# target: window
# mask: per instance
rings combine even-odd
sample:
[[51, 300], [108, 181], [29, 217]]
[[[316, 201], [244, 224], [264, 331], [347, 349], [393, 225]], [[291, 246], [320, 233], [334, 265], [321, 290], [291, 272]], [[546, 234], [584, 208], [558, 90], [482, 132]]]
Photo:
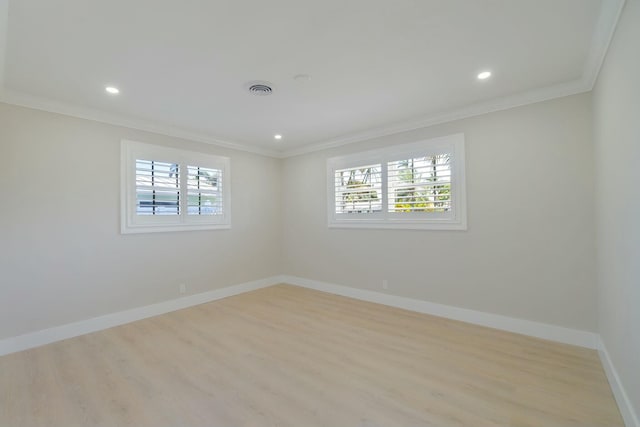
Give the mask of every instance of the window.
[[459, 134], [450, 136], [328, 159], [328, 222], [330, 227], [435, 229], [466, 230], [466, 206], [464, 165], [464, 135]]
[[382, 211], [382, 183], [381, 168], [379, 164], [363, 165], [353, 168], [339, 169], [335, 171], [335, 189], [336, 213], [342, 214], [349, 213], [365, 213], [370, 214]]
[[132, 233], [225, 228], [230, 228], [230, 207], [229, 158], [124, 140], [121, 145], [122, 157], [122, 208], [121, 233]]

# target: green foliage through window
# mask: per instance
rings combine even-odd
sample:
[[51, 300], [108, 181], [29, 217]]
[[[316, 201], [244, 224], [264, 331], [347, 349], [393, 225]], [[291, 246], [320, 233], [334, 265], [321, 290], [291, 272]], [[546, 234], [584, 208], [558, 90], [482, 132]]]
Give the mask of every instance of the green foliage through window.
[[379, 212], [382, 208], [382, 202], [379, 196], [381, 192], [381, 165], [367, 165], [359, 167], [347, 169], [336, 170], [335, 175], [336, 195], [336, 213], [362, 213]]
[[439, 154], [439, 155], [411, 158], [388, 162], [388, 175], [389, 212], [446, 212], [451, 210], [451, 159], [450, 154]]

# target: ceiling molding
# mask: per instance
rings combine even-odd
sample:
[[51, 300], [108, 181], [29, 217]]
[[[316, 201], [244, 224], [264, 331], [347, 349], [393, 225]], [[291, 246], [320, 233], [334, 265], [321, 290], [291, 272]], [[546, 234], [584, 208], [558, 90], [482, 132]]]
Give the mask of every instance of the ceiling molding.
[[4, 77], [5, 63], [6, 51], [8, 43], [8, 14], [9, 0], [0, 0], [0, 95], [4, 90]]
[[0, 0], [0, 102], [81, 118], [85, 119], [214, 145], [225, 148], [248, 152], [276, 158], [283, 158], [295, 156], [427, 127], [435, 125], [571, 95], [591, 91], [595, 84], [626, 0], [603, 0], [593, 36], [590, 50], [581, 79], [492, 100], [428, 116], [418, 120], [413, 120], [341, 136], [327, 140], [315, 142], [298, 148], [279, 150], [257, 147], [216, 137], [212, 135], [192, 131], [170, 125], [70, 104], [7, 90], [4, 86], [4, 62], [6, 53], [8, 26], [8, 0]]
[[510, 96], [468, 106], [416, 120], [378, 128], [314, 143], [301, 147], [283, 151], [281, 156], [285, 158], [337, 147], [349, 144], [409, 131], [507, 109], [590, 91], [593, 89], [613, 37], [626, 0], [602, 0], [601, 9], [595, 27], [590, 50], [581, 79], [570, 82], [542, 88]]
[[303, 147], [282, 151], [282, 157], [290, 157], [364, 141], [423, 128], [503, 110], [590, 91], [591, 89], [582, 78], [571, 82], [547, 87], [472, 105], [430, 116], [420, 120], [405, 122], [389, 126], [382, 127], [307, 145]]
[[512, 108], [590, 91], [592, 87], [584, 78], [567, 83], [547, 87], [472, 105], [429, 116], [422, 119], [404, 122], [368, 130], [314, 143], [301, 147], [282, 151], [265, 149], [235, 142], [223, 140], [209, 135], [150, 121], [69, 104], [7, 90], [0, 94], [0, 102], [105, 123], [215, 145], [221, 147], [278, 158], [286, 158], [396, 134]]
[[613, 38], [617, 24], [625, 4], [625, 0], [602, 0], [600, 12], [593, 35], [590, 52], [586, 62], [584, 71], [583, 78], [592, 90], [593, 89], [605, 58], [610, 44]]
[[280, 157], [281, 153], [277, 151], [248, 145], [222, 139], [203, 133], [194, 132], [186, 129], [120, 114], [110, 113], [104, 111], [20, 93], [5, 89], [0, 95], [0, 102], [70, 116], [103, 123], [113, 125], [189, 140], [214, 145], [219, 147], [258, 154], [270, 157]]

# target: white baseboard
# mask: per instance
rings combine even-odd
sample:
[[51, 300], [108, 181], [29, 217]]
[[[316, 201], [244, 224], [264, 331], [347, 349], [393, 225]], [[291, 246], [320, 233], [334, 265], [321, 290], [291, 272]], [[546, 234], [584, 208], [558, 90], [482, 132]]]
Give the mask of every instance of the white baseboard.
[[97, 331], [178, 310], [239, 294], [277, 284], [282, 282], [282, 276], [275, 276], [267, 278], [235, 285], [146, 306], [141, 307], [54, 327], [0, 340], [0, 356], [32, 348]]
[[599, 347], [598, 349], [600, 358], [606, 374], [609, 383], [622, 416], [626, 427], [640, 427], [640, 423], [639, 418], [628, 396], [612, 361], [605, 345], [601, 338], [599, 336]]
[[494, 314], [456, 307], [410, 298], [391, 295], [383, 293], [344, 286], [286, 275], [281, 278], [282, 282], [357, 299], [447, 318], [540, 338], [593, 349], [598, 347], [598, 337], [596, 333], [552, 325]]
[[0, 356], [70, 338], [178, 310], [281, 283], [285, 283], [367, 301], [498, 329], [598, 350], [609, 382], [627, 427], [640, 427], [637, 415], [625, 390], [603, 342], [595, 333], [461, 308], [420, 300], [381, 293], [287, 275], [280, 275], [226, 287], [207, 292], [115, 313], [0, 340]]
[[0, 356], [120, 325], [142, 319], [208, 302], [281, 283], [286, 283], [344, 296], [452, 319], [536, 337], [594, 349], [599, 348], [599, 337], [593, 333], [499, 315], [439, 304], [431, 302], [323, 282], [287, 275], [280, 275], [176, 299], [50, 328], [0, 340]]

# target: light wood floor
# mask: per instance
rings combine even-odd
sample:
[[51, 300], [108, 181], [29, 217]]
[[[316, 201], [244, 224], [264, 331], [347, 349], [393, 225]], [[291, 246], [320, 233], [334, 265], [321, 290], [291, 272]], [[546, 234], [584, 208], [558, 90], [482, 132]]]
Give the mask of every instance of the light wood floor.
[[138, 427], [219, 426], [367, 426], [622, 426], [622, 421], [595, 351], [564, 345], [286, 285], [279, 285], [0, 358], [0, 427], [134, 426]]

